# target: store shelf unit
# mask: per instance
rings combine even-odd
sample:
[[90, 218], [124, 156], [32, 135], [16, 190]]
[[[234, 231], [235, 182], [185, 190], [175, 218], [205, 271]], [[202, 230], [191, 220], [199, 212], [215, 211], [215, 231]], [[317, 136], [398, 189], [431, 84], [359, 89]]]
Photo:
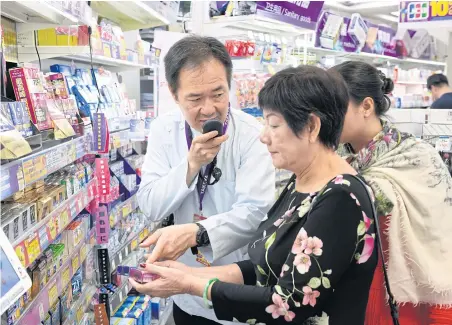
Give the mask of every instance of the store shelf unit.
[[51, 306], [55, 304], [60, 296], [62, 295], [64, 290], [70, 283], [71, 279], [75, 273], [82, 264], [86, 258], [88, 250], [91, 249], [85, 242], [81, 242], [67, 258], [60, 268], [56, 272], [48, 281], [46, 285], [40, 290], [38, 294], [16, 323], [16, 325], [21, 325], [40, 324], [42, 317], [40, 316], [47, 314]]
[[88, 206], [91, 201], [95, 198], [95, 192], [98, 180], [94, 179], [89, 182], [85, 188], [69, 198], [42, 220], [31, 228], [13, 243], [16, 253], [24, 266], [28, 268], [42, 253], [62, 232], [80, 212]]
[[50, 148], [11, 162], [0, 167], [1, 182], [2, 188], [0, 200], [3, 200], [18, 191], [24, 189], [24, 187], [30, 185], [67, 165], [72, 163], [81, 158], [88, 153], [91, 146], [91, 135], [89, 134], [73, 139]]
[[79, 325], [82, 320], [84, 314], [91, 304], [92, 299], [96, 292], [96, 286], [88, 285], [83, 291], [82, 295], [79, 298], [72, 306], [68, 313], [66, 320], [63, 323], [63, 325]]
[[[18, 58], [19, 62], [30, 62], [46, 59], [56, 59], [88, 63], [91, 63], [90, 50], [89, 46], [22, 46], [18, 48]], [[106, 57], [101, 55], [92, 55], [93, 64], [106, 66], [110, 70], [115, 72], [124, 71], [135, 69], [140, 69], [149, 68], [149, 66], [130, 61]]]

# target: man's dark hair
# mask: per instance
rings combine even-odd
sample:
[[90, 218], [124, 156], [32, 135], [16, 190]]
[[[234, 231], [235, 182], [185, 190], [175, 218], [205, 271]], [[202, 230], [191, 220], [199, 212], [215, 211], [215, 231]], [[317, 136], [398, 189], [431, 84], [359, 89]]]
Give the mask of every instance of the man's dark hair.
[[231, 84], [232, 69], [233, 67], [231, 59], [225, 46], [218, 40], [212, 37], [194, 36], [188, 36], [176, 42], [169, 50], [164, 59], [165, 69], [165, 75], [170, 89], [173, 93], [177, 93], [179, 85], [179, 78], [181, 70], [185, 68], [192, 69], [198, 68], [209, 60], [214, 59], [218, 60], [225, 68], [229, 88]]
[[321, 125], [319, 136], [320, 141], [326, 146], [330, 148], [337, 148], [342, 130], [349, 100], [347, 87], [341, 76], [333, 72], [328, 72], [320, 68], [312, 66], [302, 66], [295, 68], [287, 68], [277, 73], [267, 81], [258, 96], [259, 107], [266, 110], [277, 112], [281, 114], [292, 131], [298, 136], [300, 132], [304, 129], [309, 121], [310, 113], [319, 117], [321, 121]]
[[439, 87], [447, 86], [449, 85], [448, 80], [446, 76], [442, 74], [432, 74], [427, 80], [427, 87], [430, 91], [432, 86]]
[[359, 105], [368, 97], [373, 99], [375, 106], [375, 112], [378, 117], [385, 115], [391, 106], [391, 102], [388, 96], [394, 89], [394, 83], [375, 67], [367, 63], [358, 61], [346, 61], [330, 69], [330, 71], [334, 71], [340, 74], [345, 81], [348, 89], [350, 98], [354, 103]]

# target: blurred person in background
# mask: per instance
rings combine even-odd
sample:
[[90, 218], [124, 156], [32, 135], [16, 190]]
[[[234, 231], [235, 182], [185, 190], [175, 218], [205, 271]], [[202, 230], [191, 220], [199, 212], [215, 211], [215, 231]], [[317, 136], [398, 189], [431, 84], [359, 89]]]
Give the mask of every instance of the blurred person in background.
[[432, 109], [452, 109], [452, 89], [449, 85], [448, 79], [445, 75], [441, 74], [432, 74], [427, 80], [427, 87], [431, 93], [434, 101], [431, 106]]
[[[343, 76], [349, 88], [350, 102], [341, 138], [341, 154], [347, 157], [348, 162], [360, 173], [372, 188], [376, 196], [378, 212], [382, 229], [384, 233], [382, 240], [386, 253], [387, 267], [391, 289], [396, 301], [400, 304], [400, 325], [417, 325], [452, 324], [452, 310], [443, 307], [450, 307], [452, 303], [452, 183], [451, 176], [439, 154], [430, 144], [417, 140], [413, 135], [402, 132], [382, 118], [390, 107], [390, 100], [386, 95], [393, 91], [394, 82], [368, 63], [349, 61], [331, 68]], [[365, 325], [390, 325], [392, 322], [386, 297], [381, 260], [376, 270], [368, 305]]]

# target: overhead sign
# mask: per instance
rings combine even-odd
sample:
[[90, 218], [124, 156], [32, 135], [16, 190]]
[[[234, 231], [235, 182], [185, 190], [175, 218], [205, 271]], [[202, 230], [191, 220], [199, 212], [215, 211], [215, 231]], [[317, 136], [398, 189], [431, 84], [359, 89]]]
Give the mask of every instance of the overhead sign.
[[324, 1], [257, 1], [256, 6], [256, 15], [273, 19], [299, 27], [314, 30], [324, 5]]
[[405, 23], [428, 22], [437, 21], [452, 20], [452, 1], [400, 1], [400, 8], [399, 23]]

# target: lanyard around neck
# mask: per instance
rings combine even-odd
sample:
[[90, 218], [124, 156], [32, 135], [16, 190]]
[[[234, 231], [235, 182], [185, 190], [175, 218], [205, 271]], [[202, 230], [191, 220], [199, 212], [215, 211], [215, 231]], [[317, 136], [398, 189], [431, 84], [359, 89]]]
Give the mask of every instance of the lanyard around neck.
[[[216, 157], [215, 157], [214, 161], [206, 166], [204, 174], [200, 173], [198, 179], [197, 186], [197, 190], [199, 197], [199, 209], [202, 213], [202, 202], [204, 198], [210, 178], [215, 167]], [[189, 124], [185, 121], [185, 132], [187, 144], [188, 149], [190, 150], [193, 140], [193, 135]], [[226, 134], [228, 127], [230, 116], [230, 108], [229, 110], [226, 119], [223, 125], [223, 135]]]

